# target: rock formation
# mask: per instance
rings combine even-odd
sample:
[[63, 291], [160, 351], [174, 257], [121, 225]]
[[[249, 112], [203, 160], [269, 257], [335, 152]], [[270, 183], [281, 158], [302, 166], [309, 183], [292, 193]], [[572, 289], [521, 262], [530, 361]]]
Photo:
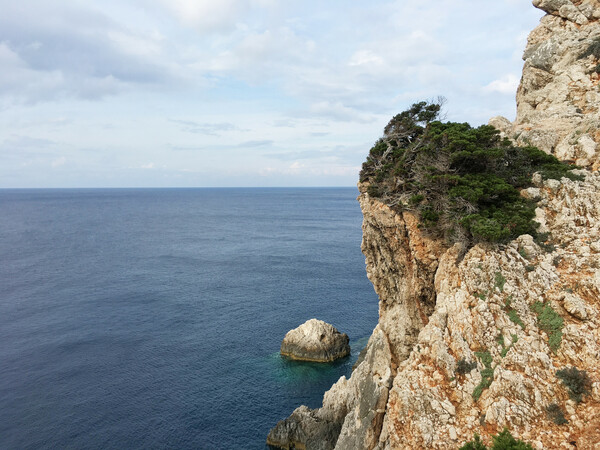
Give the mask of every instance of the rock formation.
[[534, 5], [548, 13], [541, 21], [539, 26], [530, 34], [524, 56], [525, 61], [522, 79], [517, 94], [517, 118], [509, 136], [522, 145], [533, 145], [564, 160], [573, 160], [579, 165], [597, 169], [600, 164], [600, 92], [599, 88], [600, 74], [600, 4], [598, 0], [571, 1], [567, 0], [533, 0]]
[[397, 211], [370, 195], [362, 184], [359, 200], [364, 216], [362, 249], [366, 258], [367, 274], [380, 298], [379, 322], [368, 342], [365, 356], [348, 380], [344, 376], [325, 394], [321, 409], [299, 408], [275, 430], [280, 448], [293, 441], [310, 449], [456, 449], [478, 432], [486, 442], [505, 427], [537, 449], [600, 449], [600, 173], [595, 171], [600, 165], [600, 141], [597, 55], [600, 36], [600, 3], [596, 1], [534, 0], [534, 5], [548, 12], [529, 38], [522, 81], [517, 95], [518, 115], [514, 124], [498, 117], [491, 122], [520, 144], [532, 144], [563, 159], [576, 160], [584, 169], [578, 171], [583, 181], [534, 179], [534, 186], [523, 191], [522, 196], [540, 199], [535, 215], [541, 231], [550, 233], [552, 244], [537, 244], [530, 235], [523, 235], [504, 246], [479, 244], [467, 249], [425, 236], [411, 212]]
[[284, 338], [281, 345], [281, 354], [292, 359], [299, 360], [319, 362], [330, 362], [346, 356], [350, 354], [349, 338], [345, 333], [341, 333], [332, 325], [320, 320], [314, 319], [310, 319], [295, 329], [289, 331]]

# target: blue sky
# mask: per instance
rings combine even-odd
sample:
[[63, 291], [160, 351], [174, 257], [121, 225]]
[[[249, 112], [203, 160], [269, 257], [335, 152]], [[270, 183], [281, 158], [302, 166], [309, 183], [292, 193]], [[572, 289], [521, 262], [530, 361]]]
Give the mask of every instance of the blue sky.
[[448, 99], [445, 108], [447, 119], [478, 125], [499, 114], [514, 120], [516, 88], [522, 68], [521, 58], [528, 32], [536, 26], [542, 14], [526, 0], [345, 1], [283, 0], [87, 0], [0, 0], [0, 187], [329, 186], [351, 186], [357, 182], [359, 167], [388, 120], [414, 102], [442, 95]]

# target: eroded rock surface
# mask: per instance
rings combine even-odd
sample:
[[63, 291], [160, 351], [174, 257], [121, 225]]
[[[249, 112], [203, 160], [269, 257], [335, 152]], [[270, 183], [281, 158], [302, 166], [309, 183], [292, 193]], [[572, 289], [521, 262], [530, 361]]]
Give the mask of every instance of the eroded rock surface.
[[[458, 245], [449, 248], [422, 235], [409, 213], [398, 213], [363, 192], [359, 198], [364, 215], [363, 242], [368, 274], [380, 297], [380, 320], [368, 343], [364, 359], [347, 380], [344, 376], [325, 394], [322, 408], [315, 410], [301, 409], [306, 420], [295, 412], [282, 429], [288, 429], [289, 442], [305, 435], [329, 446], [305, 448], [366, 449], [456, 449], [477, 432], [486, 439], [508, 426], [512, 434], [532, 443], [535, 448], [594, 448], [597, 430], [588, 424], [600, 416], [600, 195], [600, 174], [582, 170], [586, 181], [557, 180], [539, 181], [530, 194], [541, 197], [536, 218], [553, 237], [553, 245], [541, 246], [525, 234], [504, 247], [477, 245], [464, 254]], [[588, 373], [592, 385], [580, 404], [573, 401], [555, 372], [571, 366]], [[549, 306], [563, 321], [558, 348], [552, 349], [549, 333], [535, 308], [540, 304]], [[547, 411], [553, 403], [564, 413], [567, 424], [557, 425]], [[494, 370], [486, 383], [484, 376], [487, 365]]]
[[317, 319], [310, 319], [295, 329], [289, 331], [284, 338], [281, 347], [281, 354], [292, 359], [319, 362], [330, 362], [346, 356], [350, 354], [349, 338], [345, 333], [341, 333], [332, 325]]
[[575, 1], [563, 0], [534, 0], [533, 5], [549, 13], [542, 18], [539, 26], [530, 34], [524, 56], [525, 61], [522, 78], [517, 94], [517, 115], [514, 130], [508, 135], [522, 145], [533, 145], [564, 160], [573, 160], [579, 165], [596, 169], [600, 166], [600, 89], [600, 2], [596, 0]]

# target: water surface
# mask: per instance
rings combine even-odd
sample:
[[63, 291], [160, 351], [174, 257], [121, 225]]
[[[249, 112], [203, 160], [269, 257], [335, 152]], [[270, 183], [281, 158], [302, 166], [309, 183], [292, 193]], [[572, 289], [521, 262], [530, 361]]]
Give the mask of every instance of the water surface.
[[[113, 449], [133, 448], [226, 449], [236, 448], [263, 449], [268, 429], [302, 403], [318, 408], [324, 392], [342, 375], [346, 375], [377, 321], [377, 298], [365, 274], [364, 257], [360, 252], [361, 216], [354, 188], [340, 189], [246, 189], [0, 190], [0, 379], [0, 448], [66, 448]], [[277, 353], [284, 333], [313, 316], [329, 322], [350, 335], [353, 355], [341, 362], [325, 365], [285, 361]]]

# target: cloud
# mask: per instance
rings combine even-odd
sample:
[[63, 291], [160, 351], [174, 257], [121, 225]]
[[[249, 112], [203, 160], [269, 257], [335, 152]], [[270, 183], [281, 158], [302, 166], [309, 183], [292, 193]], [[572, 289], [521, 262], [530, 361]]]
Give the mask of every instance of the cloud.
[[234, 27], [239, 17], [246, 13], [249, 6], [247, 1], [235, 0], [221, 0], [217, 1], [209, 0], [166, 0], [161, 2], [183, 23], [194, 28], [203, 33], [219, 31], [225, 31]]
[[496, 92], [509, 95], [514, 95], [517, 89], [519, 82], [519, 78], [513, 74], [506, 74], [501, 78], [493, 81], [484, 87], [484, 91], [491, 92]]
[[216, 33], [225, 33], [230, 31], [245, 20], [253, 9], [263, 9], [275, 7], [279, 3], [275, 0], [221, 0], [217, 1], [211, 0], [159, 0], [162, 5], [168, 10], [183, 24], [194, 29], [201, 34]]
[[327, 166], [307, 164], [296, 161], [289, 165], [284, 167], [275, 167], [269, 166], [258, 169], [258, 173], [263, 177], [289, 176], [295, 178], [306, 178], [327, 177], [350, 177], [351, 179], [357, 177], [360, 170], [360, 166], [344, 165], [327, 165]]
[[224, 122], [219, 123], [197, 122], [188, 120], [170, 119], [168, 121], [181, 125], [182, 130], [189, 133], [200, 134], [211, 136], [217, 136], [223, 133], [222, 132], [239, 130], [239, 128], [232, 123]]
[[[381, 0], [370, 2], [283, 2], [275, 0], [106, 0], [102, 2], [29, 0], [0, 0], [0, 137], [0, 154], [14, 172], [24, 162], [37, 161], [39, 172], [27, 172], [28, 181], [39, 186], [40, 175], [62, 172], [46, 170], [64, 155], [66, 167], [80, 170], [79, 180], [84, 186], [93, 174], [110, 173], [119, 164], [146, 177], [148, 183], [158, 179], [157, 170], [141, 170], [141, 166], [173, 167], [216, 176], [210, 180], [234, 184], [244, 176], [268, 168], [279, 183], [287, 183], [287, 174], [327, 182], [328, 174], [346, 174], [343, 183], [354, 184], [357, 169], [390, 117], [416, 101], [445, 95], [449, 119], [483, 124], [494, 115], [511, 116], [516, 77], [520, 70], [524, 38], [542, 13], [520, 0], [501, 0], [482, 7], [476, 0], [441, 0], [434, 3]], [[50, 142], [28, 142], [22, 137], [46, 139]]]
[[273, 145], [274, 142], [271, 140], [253, 140], [249, 141], [243, 142], [237, 145], [237, 147], [246, 148], [264, 147]]
[[168, 64], [163, 64], [157, 56], [161, 53], [161, 34], [131, 29], [114, 20], [97, 9], [71, 3], [56, 4], [38, 0], [32, 0], [25, 3], [0, 0], [0, 59], [3, 69], [0, 79], [0, 96], [14, 100], [32, 103], [68, 97], [96, 99], [115, 94], [132, 85], [143, 84], [159, 84], [165, 82], [173, 76]]
[[53, 156], [57, 143], [49, 139], [35, 138], [19, 135], [14, 135], [0, 142], [0, 156], [15, 158], [32, 157], [40, 157]]
[[305, 151], [299, 151], [281, 152], [264, 154], [263, 157], [284, 161], [288, 161], [305, 160], [307, 159], [314, 160], [326, 157], [331, 156], [332, 152], [330, 151], [321, 151], [307, 150]]
[[54, 168], [56, 168], [65, 165], [65, 164], [67, 160], [64, 156], [62, 156], [58, 158], [53, 160], [51, 163], [51, 167]]
[[307, 115], [311, 117], [317, 117], [326, 118], [330, 120], [334, 120], [346, 122], [372, 123], [376, 117], [372, 114], [365, 113], [359, 108], [344, 105], [344, 103], [340, 101], [334, 103], [327, 101], [322, 101], [312, 104], [310, 107]]

